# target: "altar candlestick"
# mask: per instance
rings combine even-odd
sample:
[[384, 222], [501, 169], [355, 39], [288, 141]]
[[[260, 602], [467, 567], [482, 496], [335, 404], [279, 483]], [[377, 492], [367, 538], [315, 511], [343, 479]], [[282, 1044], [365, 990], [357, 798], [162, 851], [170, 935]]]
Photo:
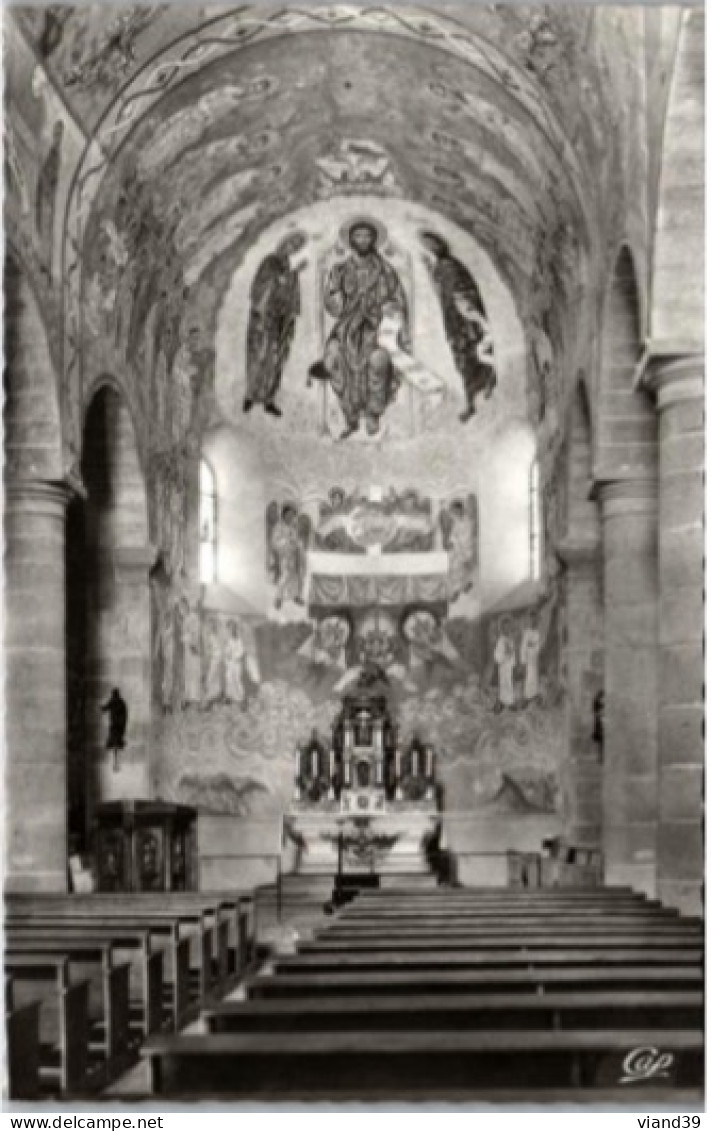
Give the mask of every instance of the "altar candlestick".
[[349, 759], [344, 759], [344, 784], [349, 787], [351, 783], [351, 767]]
[[382, 760], [381, 758], [377, 758], [375, 767], [376, 771], [376, 784], [381, 786], [383, 778], [383, 771]]
[[395, 773], [396, 781], [399, 781], [401, 773], [401, 752], [398, 746], [395, 752]]
[[318, 778], [319, 766], [318, 751], [314, 749], [312, 752], [312, 774], [314, 778]]
[[431, 747], [427, 747], [426, 754], [426, 776], [428, 779], [432, 777], [433, 765], [433, 753]]
[[333, 780], [335, 769], [335, 753], [332, 747], [329, 752], [329, 781]]
[[411, 768], [411, 772], [413, 777], [418, 777], [420, 772], [419, 749], [415, 748], [412, 753]]

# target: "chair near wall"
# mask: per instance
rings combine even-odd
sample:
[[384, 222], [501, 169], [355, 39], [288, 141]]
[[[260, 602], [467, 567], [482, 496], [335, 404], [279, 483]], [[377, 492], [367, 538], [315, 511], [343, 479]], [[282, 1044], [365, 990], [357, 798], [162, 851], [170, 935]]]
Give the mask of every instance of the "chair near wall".
[[595, 847], [570, 844], [560, 837], [555, 837], [543, 842], [544, 855], [540, 859], [541, 886], [545, 888], [589, 888], [602, 886], [603, 878], [603, 860], [601, 850]]

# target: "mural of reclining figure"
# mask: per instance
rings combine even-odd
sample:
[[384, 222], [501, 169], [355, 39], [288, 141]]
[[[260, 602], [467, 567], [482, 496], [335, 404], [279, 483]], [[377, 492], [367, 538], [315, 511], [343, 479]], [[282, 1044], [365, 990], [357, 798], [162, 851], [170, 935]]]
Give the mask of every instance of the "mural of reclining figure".
[[328, 273], [323, 301], [326, 310], [335, 320], [326, 343], [323, 358], [311, 367], [308, 377], [328, 381], [339, 401], [346, 423], [341, 439], [346, 439], [358, 430], [361, 418], [365, 418], [367, 434], [374, 435], [379, 431], [381, 418], [396, 396], [399, 382], [390, 354], [378, 341], [384, 310], [396, 308], [402, 313], [401, 346], [409, 348], [407, 325], [407, 300], [402, 283], [394, 267], [385, 260], [378, 249], [380, 229], [375, 223], [361, 219], [351, 224], [347, 235], [352, 253], [342, 262], [336, 263]]

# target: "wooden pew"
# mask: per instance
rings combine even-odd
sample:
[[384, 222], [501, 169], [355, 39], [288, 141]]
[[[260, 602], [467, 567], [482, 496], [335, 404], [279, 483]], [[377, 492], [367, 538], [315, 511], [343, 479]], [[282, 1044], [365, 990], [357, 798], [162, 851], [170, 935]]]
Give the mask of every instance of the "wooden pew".
[[43, 938], [6, 928], [6, 956], [13, 958], [21, 956], [44, 956], [68, 959], [69, 963], [92, 971], [89, 981], [97, 981], [99, 990], [102, 1031], [101, 1044], [109, 1071], [123, 1063], [131, 1044], [130, 1023], [130, 967], [128, 963], [115, 964], [111, 944], [102, 939], [92, 938], [89, 931], [84, 939], [55, 939], [50, 936]]
[[[102, 1074], [92, 1073], [89, 1058], [89, 986], [86, 980], [71, 982], [68, 958], [62, 956], [6, 953], [4, 957], [5, 970], [12, 976], [13, 994], [19, 997], [23, 989], [32, 989], [39, 1007], [40, 1033], [40, 1077], [46, 1081], [52, 1090], [66, 1096], [92, 1090], [101, 1085], [104, 1079]], [[59, 1064], [47, 1063], [47, 1052], [54, 1052], [55, 1045]], [[14, 1009], [19, 1009], [17, 1002], [13, 1002]]]
[[39, 1000], [17, 1009], [6, 1009], [5, 1020], [6, 1074], [8, 1096], [11, 1100], [20, 1099], [37, 1099], [40, 1095], [40, 1066], [41, 1062]]
[[472, 1093], [497, 1086], [509, 1086], [512, 1079], [533, 1089], [565, 1085], [576, 1090], [603, 1084], [624, 1087], [625, 1061], [632, 1050], [652, 1046], [671, 1056], [670, 1077], [676, 1085], [700, 1086], [703, 1072], [703, 1036], [699, 1031], [667, 1030], [661, 1040], [658, 1031], [638, 1028], [627, 1030], [506, 1031], [354, 1032], [236, 1033], [198, 1036], [153, 1037], [144, 1047], [143, 1053], [150, 1061], [152, 1094], [167, 1096], [195, 1095], [244, 1096], [273, 1095], [275, 1079], [279, 1081], [279, 1093], [297, 1095], [305, 1090], [339, 1098], [359, 1095], [364, 1084], [418, 1092], [423, 1097], [438, 1088], [459, 1089]]
[[621, 991], [611, 993], [554, 991], [545, 995], [527, 992], [515, 994], [415, 994], [409, 996], [381, 994], [362, 997], [336, 997], [317, 999], [306, 1006], [302, 999], [264, 999], [224, 1002], [203, 1012], [203, 1019], [210, 1033], [256, 1032], [323, 1031], [441, 1029], [506, 1029], [635, 1028], [701, 1028], [703, 1023], [703, 994], [699, 991]]
[[[157, 949], [149, 931], [145, 929], [131, 930], [128, 926], [120, 928], [93, 921], [90, 928], [91, 937], [100, 939], [111, 945], [118, 959], [123, 954], [128, 954], [138, 976], [138, 989], [140, 997], [140, 1022], [143, 1035], [147, 1036], [163, 1029], [163, 1008], [164, 958], [162, 950]], [[6, 918], [6, 928], [11, 931], [13, 938], [32, 939], [50, 939], [57, 942], [80, 940], [87, 937], [87, 925], [63, 920], [47, 916], [41, 919], [27, 918], [20, 914], [9, 914]]]
[[484, 969], [414, 969], [397, 971], [304, 973], [291, 972], [281, 975], [261, 975], [248, 980], [246, 987], [248, 998], [312, 998], [339, 995], [372, 995], [380, 992], [410, 995], [432, 992], [441, 993], [525, 992], [531, 990], [542, 993], [561, 988], [578, 991], [647, 990], [657, 988], [672, 990], [700, 989], [703, 984], [703, 971], [696, 965], [653, 966], [643, 965], [595, 966], [569, 963], [556, 966], [538, 965], [532, 968], [503, 967]]
[[471, 915], [413, 916], [409, 918], [385, 917], [352, 921], [340, 917], [332, 921], [332, 929], [345, 930], [354, 935], [360, 933], [394, 931], [407, 932], [426, 929], [439, 932], [456, 929], [463, 930], [478, 927], [498, 927], [504, 930], [512, 930], [536, 927], [551, 929], [564, 926], [585, 930], [600, 926], [638, 929], [642, 930], [655, 926], [684, 926], [699, 927], [695, 923], [688, 924], [678, 920], [668, 920], [647, 916], [618, 916], [614, 917], [569, 915], [564, 917], [541, 916]]
[[296, 974], [311, 971], [325, 973], [338, 970], [363, 971], [394, 971], [406, 969], [464, 969], [543, 966], [586, 965], [609, 966], [640, 965], [702, 965], [703, 951], [701, 947], [636, 947], [623, 948], [609, 945], [570, 947], [540, 947], [525, 943], [510, 950], [481, 948], [456, 951], [433, 950], [413, 951], [404, 949], [380, 952], [298, 953], [293, 956], [275, 958], [273, 965], [277, 974]]
[[[36, 908], [25, 902], [22, 914], [27, 922], [44, 922], [48, 914], [57, 923], [86, 924], [87, 929], [98, 923], [117, 932], [127, 928], [144, 929], [166, 942], [171, 966], [172, 981], [170, 988], [173, 1023], [176, 1030], [196, 1016], [201, 1002], [207, 999], [212, 979], [208, 972], [211, 965], [211, 935], [202, 929], [203, 919], [201, 910], [180, 915], [142, 910], [121, 912], [83, 901], [75, 904], [72, 897], [52, 902], [45, 897], [40, 897], [41, 906]], [[195, 944], [198, 965], [197, 970], [198, 986], [196, 1002], [192, 1000], [191, 985], [191, 943]]]
[[406, 943], [408, 950], [417, 952], [431, 950], [446, 951], [496, 947], [503, 950], [563, 946], [567, 949], [607, 947], [624, 948], [639, 948], [647, 946], [685, 948], [703, 946], [703, 935], [697, 931], [676, 933], [649, 931], [633, 933], [608, 932], [603, 929], [577, 934], [553, 930], [547, 931], [513, 931], [506, 933], [477, 933], [412, 936], [390, 935], [356, 938], [345, 935], [332, 936], [320, 935], [315, 940], [302, 942], [298, 948], [298, 954], [358, 954], [401, 950]]

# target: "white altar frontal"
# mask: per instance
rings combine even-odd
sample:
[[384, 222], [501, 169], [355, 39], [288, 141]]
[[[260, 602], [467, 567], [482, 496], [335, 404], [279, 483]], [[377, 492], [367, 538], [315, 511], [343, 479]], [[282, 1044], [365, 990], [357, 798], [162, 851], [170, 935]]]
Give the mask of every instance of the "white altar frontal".
[[365, 673], [352, 693], [346, 696], [327, 743], [315, 733], [296, 750], [294, 796], [285, 820], [285, 831], [294, 851], [294, 871], [303, 874], [352, 874], [425, 876], [432, 871], [432, 854], [438, 839], [440, 826], [435, 775], [435, 752], [415, 739], [403, 750], [395, 724], [391, 720], [387, 697]]

